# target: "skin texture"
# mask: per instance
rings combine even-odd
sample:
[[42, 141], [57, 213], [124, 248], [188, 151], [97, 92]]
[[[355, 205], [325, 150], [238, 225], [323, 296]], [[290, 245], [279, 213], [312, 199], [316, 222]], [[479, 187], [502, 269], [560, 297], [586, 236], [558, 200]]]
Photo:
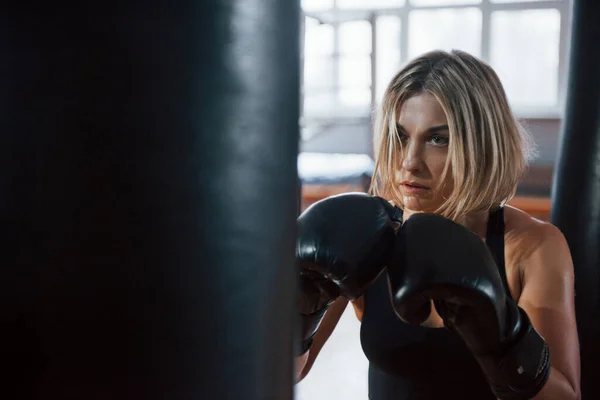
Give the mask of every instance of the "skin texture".
[[440, 184], [448, 153], [449, 134], [445, 113], [435, 98], [427, 93], [409, 98], [402, 106], [397, 124], [398, 132], [404, 148], [404, 156], [402, 164], [397, 174], [397, 182], [408, 182], [427, 187], [424, 193], [414, 193], [405, 185], [400, 185], [405, 215], [415, 212], [432, 212], [444, 202], [444, 196], [448, 195], [452, 188], [451, 182], [446, 184], [442, 190], [436, 190]]
[[[573, 265], [568, 244], [559, 229], [548, 223], [537, 220], [520, 210], [506, 205], [505, 210], [505, 254], [507, 279], [512, 298], [527, 312], [536, 330], [548, 343], [551, 353], [551, 372], [549, 380], [535, 400], [580, 399], [580, 358], [574, 306], [574, 280]], [[441, 185], [440, 181], [448, 153], [449, 130], [440, 127], [447, 125], [446, 116], [436, 99], [428, 94], [421, 94], [406, 100], [399, 113], [398, 128], [404, 148], [405, 156], [397, 175], [398, 182], [412, 182], [426, 188], [417, 192], [401, 185], [402, 199], [405, 219], [418, 212], [431, 212], [439, 207], [452, 188], [451, 181]], [[318, 353], [334, 328], [347, 301], [339, 299], [331, 315], [326, 315], [318, 334], [319, 342], [304, 357], [297, 360], [298, 380], [302, 379], [308, 372]], [[488, 212], [479, 212], [464, 216], [460, 222], [485, 240]], [[424, 325], [432, 327], [443, 327], [443, 321], [434, 310]], [[363, 299], [359, 298], [352, 303], [358, 319], [362, 320], [364, 309]]]

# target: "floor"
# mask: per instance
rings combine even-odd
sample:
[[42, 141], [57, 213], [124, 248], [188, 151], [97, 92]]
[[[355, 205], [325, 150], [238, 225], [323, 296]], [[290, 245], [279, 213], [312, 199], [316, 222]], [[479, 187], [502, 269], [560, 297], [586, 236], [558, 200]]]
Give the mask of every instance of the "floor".
[[348, 305], [337, 326], [320, 353], [308, 375], [295, 387], [295, 400], [367, 400], [367, 378], [368, 362], [361, 349], [359, 335], [360, 325], [354, 313], [352, 306]]

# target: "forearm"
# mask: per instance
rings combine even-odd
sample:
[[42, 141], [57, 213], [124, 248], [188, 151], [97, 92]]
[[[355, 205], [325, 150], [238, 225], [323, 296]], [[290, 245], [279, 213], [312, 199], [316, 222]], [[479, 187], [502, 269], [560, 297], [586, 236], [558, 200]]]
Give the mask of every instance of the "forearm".
[[532, 400], [579, 400], [581, 396], [573, 387], [572, 385], [561, 372], [552, 367], [551, 366], [549, 379], [548, 380], [542, 389]]
[[305, 367], [306, 367], [309, 356], [310, 350], [304, 354], [296, 357], [295, 360], [295, 383], [299, 383], [306, 375]]
[[579, 400], [581, 396], [573, 387], [572, 385], [562, 373], [555, 368], [551, 367], [549, 379], [543, 388], [534, 398], [534, 400]]
[[337, 323], [347, 306], [348, 302], [345, 298], [341, 297], [335, 301], [327, 311], [314, 337], [314, 340], [308, 351], [302, 355], [296, 357], [295, 361], [297, 370], [296, 371], [296, 383], [300, 382], [307, 375], [320, 351], [332, 333]]

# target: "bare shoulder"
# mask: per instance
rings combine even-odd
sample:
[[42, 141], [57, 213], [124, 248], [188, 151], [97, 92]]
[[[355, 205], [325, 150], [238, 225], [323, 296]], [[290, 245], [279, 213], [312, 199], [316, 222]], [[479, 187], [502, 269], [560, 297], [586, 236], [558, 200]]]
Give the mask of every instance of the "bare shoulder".
[[538, 234], [551, 236], [556, 235], [562, 236], [562, 234], [558, 228], [552, 224], [535, 218], [520, 209], [507, 205], [505, 208], [505, 220], [507, 233], [518, 234]]
[[[506, 256], [513, 264], [532, 267], [540, 264], [541, 260], [559, 260], [571, 262], [569, 248], [566, 240], [562, 232], [554, 225], [548, 222], [542, 221], [532, 217], [523, 211], [510, 206], [505, 206], [505, 219], [506, 227], [505, 231], [506, 251]], [[566, 265], [562, 261], [559, 265]]]

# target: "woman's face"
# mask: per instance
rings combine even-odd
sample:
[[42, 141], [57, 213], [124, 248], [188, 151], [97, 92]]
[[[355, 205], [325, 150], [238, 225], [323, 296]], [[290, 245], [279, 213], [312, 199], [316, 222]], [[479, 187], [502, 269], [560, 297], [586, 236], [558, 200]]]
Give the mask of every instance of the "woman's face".
[[405, 210], [409, 212], [432, 212], [443, 204], [444, 200], [452, 190], [452, 184], [443, 185], [443, 188], [439, 188], [442, 173], [448, 156], [449, 132], [446, 116], [438, 101], [430, 94], [423, 93], [412, 97], [403, 103], [398, 114], [397, 129], [403, 144], [403, 159], [397, 176]]

